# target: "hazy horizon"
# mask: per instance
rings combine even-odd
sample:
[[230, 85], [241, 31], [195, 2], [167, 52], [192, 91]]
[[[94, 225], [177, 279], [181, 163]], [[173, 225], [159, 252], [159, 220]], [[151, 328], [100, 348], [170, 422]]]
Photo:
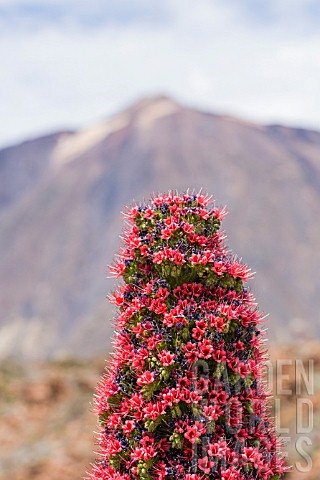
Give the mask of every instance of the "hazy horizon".
[[291, 0], [263, 2], [224, 0], [201, 0], [195, 4], [189, 0], [166, 0], [160, 4], [141, 0], [134, 3], [124, 0], [107, 6], [100, 0], [90, 2], [53, 0], [0, 0], [0, 70], [2, 116], [0, 126], [0, 146], [4, 147], [35, 136], [63, 128], [77, 128], [113, 114], [146, 95], [164, 93], [186, 104], [208, 111], [233, 115], [258, 123], [274, 123], [320, 130], [320, 92], [318, 87], [320, 75], [319, 33], [320, 5], [314, 0]]

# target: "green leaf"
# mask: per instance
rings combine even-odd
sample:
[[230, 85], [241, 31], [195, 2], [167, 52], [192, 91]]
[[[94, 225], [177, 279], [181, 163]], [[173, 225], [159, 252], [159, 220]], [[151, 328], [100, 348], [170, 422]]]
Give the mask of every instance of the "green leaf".
[[237, 382], [240, 378], [240, 374], [236, 372], [230, 372], [228, 375], [229, 380], [232, 385], [236, 384]]
[[207, 424], [207, 432], [208, 434], [212, 434], [215, 430], [215, 421], [213, 420], [211, 421]]
[[184, 327], [180, 332], [181, 337], [186, 343], [190, 338], [190, 332], [188, 327]]
[[178, 405], [173, 405], [170, 409], [171, 413], [174, 418], [182, 416], [182, 412], [180, 406]]
[[106, 424], [108, 419], [112, 412], [111, 409], [110, 411], [106, 411], [99, 415], [99, 422], [103, 427]]
[[142, 394], [144, 399], [148, 400], [151, 399], [154, 393], [160, 386], [160, 382], [158, 381], [144, 386], [141, 390]]
[[155, 420], [150, 419], [146, 420], [145, 425], [148, 431], [150, 432], [154, 432], [157, 428], [162, 422], [164, 417], [164, 415], [161, 415]]
[[111, 467], [117, 470], [120, 468], [121, 458], [119, 455], [115, 455], [115, 456], [109, 458], [109, 462]]
[[119, 405], [121, 402], [121, 398], [122, 398], [121, 394], [117, 394], [110, 396], [107, 400], [108, 405], [113, 406]]
[[172, 446], [177, 448], [181, 449], [183, 445], [183, 439], [184, 441], [183, 434], [175, 432], [174, 432], [169, 439], [172, 443]]
[[249, 388], [253, 382], [254, 381], [254, 377], [253, 374], [250, 374], [244, 378], [244, 383], [246, 388]]

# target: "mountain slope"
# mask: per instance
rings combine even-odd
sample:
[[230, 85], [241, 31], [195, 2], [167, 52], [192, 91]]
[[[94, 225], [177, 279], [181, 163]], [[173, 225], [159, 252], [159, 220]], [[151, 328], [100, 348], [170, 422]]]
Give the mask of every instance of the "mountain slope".
[[73, 133], [69, 132], [58, 132], [53, 134], [45, 136], [24, 142], [19, 145], [7, 148], [0, 151], [0, 214], [15, 202], [39, 181], [47, 172], [52, 154], [59, 141], [66, 138]]
[[[105, 268], [118, 248], [118, 236], [122, 227], [120, 212], [132, 199], [141, 200], [152, 192], [172, 189], [203, 188], [214, 193], [219, 203], [228, 205], [230, 213], [225, 222], [230, 247], [258, 272], [252, 286], [261, 307], [270, 313], [271, 337], [280, 340], [304, 336], [320, 336], [317, 315], [320, 306], [318, 277], [320, 226], [317, 221], [320, 197], [320, 133], [277, 126], [261, 126], [230, 117], [214, 115], [179, 105], [165, 96], [144, 99], [113, 118], [77, 132], [59, 136], [38, 182], [30, 181], [24, 192], [7, 207], [0, 226], [0, 248], [5, 254], [0, 276], [2, 314], [0, 321], [0, 354], [41, 358], [71, 352], [77, 355], [89, 355], [106, 350], [108, 337], [112, 331], [112, 311], [105, 300], [107, 289], [115, 283], [105, 280]], [[39, 155], [34, 153], [34, 163], [39, 164]], [[15, 169], [5, 177], [17, 175]], [[20, 145], [19, 157], [24, 158]]]

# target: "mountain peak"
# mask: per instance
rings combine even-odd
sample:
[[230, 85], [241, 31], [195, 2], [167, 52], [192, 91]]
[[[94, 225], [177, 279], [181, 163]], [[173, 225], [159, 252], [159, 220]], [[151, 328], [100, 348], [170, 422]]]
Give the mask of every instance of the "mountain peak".
[[154, 95], [145, 96], [141, 98], [128, 108], [127, 111], [136, 112], [141, 112], [147, 108], [157, 108], [161, 105], [173, 105], [178, 108], [178, 107], [182, 108], [175, 99], [168, 95], [162, 94]]
[[153, 125], [154, 122], [163, 117], [165, 117], [175, 113], [183, 108], [183, 107], [170, 97], [165, 95], [157, 95], [153, 96], [148, 96], [143, 98], [128, 108], [125, 112], [139, 128], [148, 128]]

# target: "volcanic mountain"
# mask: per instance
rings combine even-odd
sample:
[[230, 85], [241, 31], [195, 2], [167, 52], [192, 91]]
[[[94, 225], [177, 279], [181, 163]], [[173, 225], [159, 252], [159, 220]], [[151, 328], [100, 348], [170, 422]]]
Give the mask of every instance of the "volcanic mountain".
[[88, 356], [107, 351], [112, 336], [114, 312], [104, 298], [114, 282], [106, 279], [106, 267], [118, 249], [122, 224], [121, 211], [134, 200], [141, 201], [153, 192], [202, 188], [215, 196], [218, 205], [227, 205], [230, 212], [224, 223], [229, 245], [257, 274], [251, 285], [261, 309], [270, 313], [267, 323], [269, 337], [274, 343], [319, 336], [320, 282], [318, 271], [320, 263], [320, 132], [277, 125], [260, 125], [236, 118], [201, 111], [179, 104], [165, 95], [143, 99], [119, 114], [78, 131], [64, 131], [27, 141], [0, 151], [0, 245], [2, 261], [0, 276], [0, 355], [39, 359], [66, 355]]

